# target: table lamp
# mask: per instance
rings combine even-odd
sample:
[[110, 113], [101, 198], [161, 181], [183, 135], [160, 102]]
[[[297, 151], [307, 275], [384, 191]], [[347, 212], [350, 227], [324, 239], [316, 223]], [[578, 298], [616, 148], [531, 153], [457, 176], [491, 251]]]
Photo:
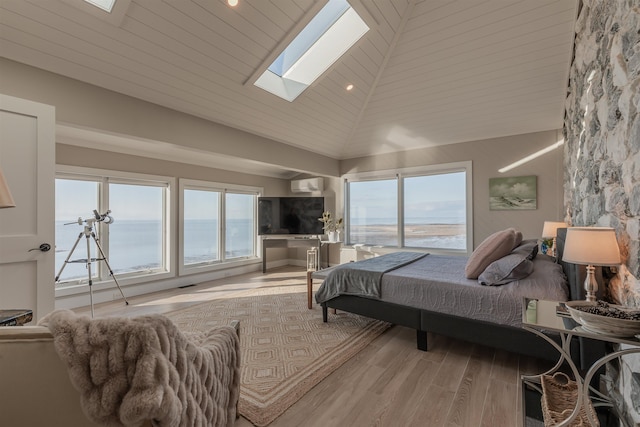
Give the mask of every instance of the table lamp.
[[564, 222], [545, 221], [543, 226], [542, 237], [544, 239], [552, 239], [553, 242], [551, 248], [551, 252], [550, 256], [556, 257], [556, 244], [557, 228], [566, 228], [567, 224]]
[[620, 253], [614, 229], [607, 227], [570, 227], [567, 231], [562, 261], [577, 264], [586, 265], [587, 275], [584, 284], [587, 301], [595, 301], [598, 287], [594, 272], [594, 265], [603, 266], [615, 266], [621, 263]]
[[7, 184], [6, 180], [1, 170], [0, 171], [0, 208], [7, 208], [16, 206], [10, 191]]

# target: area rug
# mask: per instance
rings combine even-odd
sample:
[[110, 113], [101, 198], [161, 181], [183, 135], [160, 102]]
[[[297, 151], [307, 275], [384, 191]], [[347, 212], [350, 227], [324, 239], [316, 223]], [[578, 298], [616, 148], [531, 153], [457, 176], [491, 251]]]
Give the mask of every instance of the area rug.
[[371, 342], [389, 327], [387, 323], [348, 313], [330, 314], [329, 323], [323, 323], [321, 309], [318, 305], [308, 310], [305, 284], [259, 288], [236, 295], [231, 298], [221, 298], [165, 314], [185, 332], [205, 330], [220, 325], [227, 325], [233, 320], [240, 320], [241, 366], [241, 383], [239, 413], [256, 426], [266, 426], [274, 420], [312, 388]]

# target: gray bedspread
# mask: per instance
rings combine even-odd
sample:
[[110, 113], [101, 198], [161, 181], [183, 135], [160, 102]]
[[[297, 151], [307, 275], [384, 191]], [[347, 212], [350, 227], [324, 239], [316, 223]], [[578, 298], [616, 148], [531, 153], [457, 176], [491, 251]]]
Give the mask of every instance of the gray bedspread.
[[534, 260], [534, 271], [526, 278], [500, 286], [486, 286], [479, 284], [477, 280], [466, 279], [464, 270], [467, 261], [466, 257], [433, 255], [383, 275], [381, 287], [381, 300], [397, 304], [414, 307], [436, 312], [511, 326], [520, 326], [522, 319], [522, 297], [561, 301], [566, 301], [569, 295], [568, 286], [561, 266], [545, 255], [538, 255]]
[[[421, 309], [504, 325], [519, 326], [522, 320], [521, 309], [523, 297], [561, 301], [566, 301], [569, 296], [568, 285], [561, 266], [545, 255], [538, 255], [534, 260], [534, 270], [527, 278], [499, 286], [483, 286], [476, 280], [466, 279], [464, 270], [468, 257], [436, 255], [432, 254], [383, 274], [380, 283], [380, 292], [379, 299], [383, 301]], [[318, 292], [323, 293], [324, 282]]]
[[384, 274], [404, 266], [428, 255], [424, 253], [412, 252], [395, 252], [357, 262], [339, 265], [329, 273], [315, 297], [319, 304], [341, 295], [353, 295], [376, 299], [380, 298], [381, 281]]

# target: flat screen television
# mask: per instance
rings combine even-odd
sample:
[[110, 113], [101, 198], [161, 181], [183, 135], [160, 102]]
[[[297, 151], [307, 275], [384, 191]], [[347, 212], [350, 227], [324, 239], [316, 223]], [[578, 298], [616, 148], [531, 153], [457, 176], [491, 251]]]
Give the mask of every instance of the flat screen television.
[[282, 234], [299, 235], [319, 235], [324, 234], [323, 227], [323, 223], [317, 219], [321, 218], [324, 210], [324, 197], [259, 197], [258, 202], [258, 235]]

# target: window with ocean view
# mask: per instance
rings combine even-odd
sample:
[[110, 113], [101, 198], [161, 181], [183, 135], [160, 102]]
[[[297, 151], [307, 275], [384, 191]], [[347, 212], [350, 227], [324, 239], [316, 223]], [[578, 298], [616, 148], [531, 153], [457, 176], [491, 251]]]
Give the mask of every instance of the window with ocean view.
[[403, 179], [404, 198], [404, 246], [409, 247], [450, 249], [466, 249], [466, 191], [465, 172], [453, 172], [421, 176], [407, 177]]
[[[79, 222], [79, 218], [85, 218], [92, 215], [92, 211], [97, 208], [99, 200], [99, 182], [86, 180], [56, 179], [55, 184], [56, 195], [55, 200], [55, 271], [57, 275], [74, 244], [78, 241], [77, 247], [74, 251], [74, 258], [87, 258], [86, 239], [84, 234], [78, 242], [79, 235], [83, 231], [83, 227]], [[84, 263], [67, 263], [60, 278], [61, 282], [83, 278], [88, 279], [87, 269]], [[91, 244], [90, 249], [92, 259], [96, 257], [96, 250], [95, 245]], [[95, 280], [98, 275], [98, 269], [92, 269], [92, 276]]]
[[219, 261], [219, 247], [218, 230], [221, 192], [216, 191], [189, 189], [184, 189], [183, 194], [184, 215], [183, 230], [183, 261], [185, 265], [189, 265]]
[[471, 162], [417, 168], [409, 168], [398, 171], [367, 173], [347, 177], [345, 186], [347, 229], [347, 244], [358, 245], [405, 248], [436, 249], [451, 251], [469, 251], [472, 246], [470, 229], [471, 209]]
[[[56, 230], [56, 254], [55, 261], [56, 275], [62, 269], [56, 288], [60, 288], [87, 283], [87, 236], [84, 226], [90, 226], [103, 250], [113, 272], [118, 278], [167, 273], [169, 269], [167, 249], [169, 236], [167, 218], [169, 182], [160, 178], [106, 171], [95, 171], [96, 175], [88, 173], [59, 173], [56, 179], [56, 210], [55, 214]], [[92, 260], [92, 276], [94, 281], [110, 281], [111, 277], [107, 264], [100, 259], [94, 240], [89, 236], [90, 256]], [[94, 210], [100, 215], [108, 214], [107, 220], [96, 220]], [[71, 253], [68, 263], [64, 262]]]
[[380, 180], [353, 182], [349, 184], [350, 206], [348, 219], [349, 223], [349, 242], [377, 246], [398, 246], [397, 228], [398, 224], [397, 207], [398, 200], [397, 193], [397, 181], [393, 180]]
[[256, 240], [256, 195], [252, 194], [226, 193], [225, 212], [225, 255], [226, 259], [253, 256], [256, 252], [255, 244]]
[[182, 262], [180, 266], [181, 273], [190, 273], [206, 271], [228, 263], [235, 263], [257, 259], [257, 199], [259, 192], [257, 188], [210, 182], [181, 179], [180, 183], [182, 222]]
[[109, 183], [109, 208], [117, 218], [117, 222], [109, 226], [109, 260], [114, 273], [119, 274], [134, 272], [159, 270], [164, 267], [164, 230], [163, 217], [164, 187], [142, 185], [118, 184]]

